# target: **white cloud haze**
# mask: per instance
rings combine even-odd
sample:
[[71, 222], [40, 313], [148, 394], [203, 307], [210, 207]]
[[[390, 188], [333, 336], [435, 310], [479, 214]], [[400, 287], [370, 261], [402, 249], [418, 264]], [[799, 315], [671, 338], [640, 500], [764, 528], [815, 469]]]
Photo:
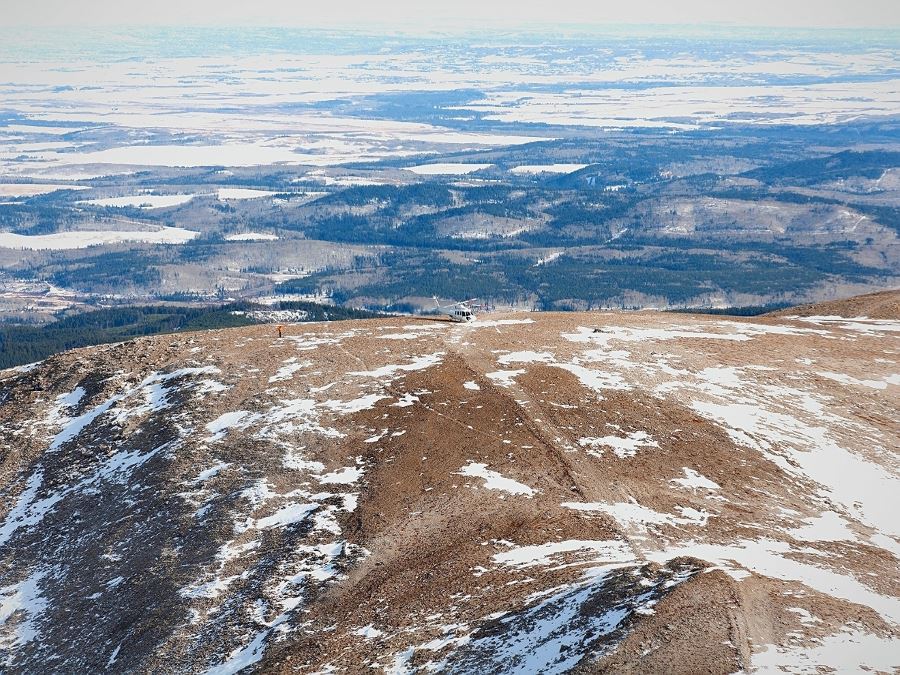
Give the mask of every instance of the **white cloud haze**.
[[837, 28], [900, 28], [900, 3], [895, 0], [857, 0], [853, 2], [826, 0], [751, 0], [740, 2], [721, 0], [651, 0], [641, 3], [601, 0], [510, 1], [470, 0], [393, 0], [389, 2], [350, 0], [334, 3], [304, 0], [261, 0], [234, 2], [215, 0], [93, 0], [86, 2], [67, 0], [4, 0], [0, 25], [106, 25], [129, 24], [168, 25], [235, 25], [363, 28], [367, 26], [415, 30], [467, 30], [483, 28], [532, 28], [556, 24], [578, 25], [723, 23], [746, 26], [820, 27]]

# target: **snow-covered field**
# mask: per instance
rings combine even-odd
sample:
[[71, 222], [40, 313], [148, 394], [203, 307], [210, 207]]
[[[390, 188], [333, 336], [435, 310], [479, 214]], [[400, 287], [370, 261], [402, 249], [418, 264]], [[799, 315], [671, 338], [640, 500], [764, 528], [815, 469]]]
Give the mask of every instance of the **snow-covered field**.
[[219, 200], [238, 200], [253, 199], [270, 196], [277, 193], [265, 190], [241, 188], [219, 188], [216, 193]]
[[[556, 138], [545, 128], [509, 133], [471, 129], [457, 123], [474, 113], [496, 121], [603, 127], [657, 127], [678, 130], [738, 120], [751, 124], [819, 124], [900, 113], [894, 51], [875, 45], [865, 51], [848, 46], [847, 52], [803, 43], [772, 52], [760, 51], [755, 44], [735, 42], [729, 54], [648, 54], [615, 40], [598, 50], [594, 44], [579, 44], [560, 52], [553, 47], [530, 45], [519, 57], [480, 45], [438, 55], [426, 40], [418, 50], [399, 50], [388, 44], [377, 54], [363, 47], [340, 54], [305, 53], [300, 49], [274, 53], [219, 55], [210, 43], [209, 53], [184, 58], [148, 56], [139, 62], [91, 60], [89, 44], [76, 59], [16, 58], [16, 49], [27, 51], [30, 45], [7, 46], [2, 64], [5, 76], [4, 106], [21, 117], [0, 127], [0, 172], [18, 175], [96, 176], [141, 166], [179, 167], [284, 165], [325, 167], [353, 162], [515, 145]], [[327, 109], [330, 103], [424, 92], [435, 95], [462, 91], [483, 92], [484, 96], [435, 104], [434, 110], [454, 121], [452, 128], [434, 120], [396, 119]], [[524, 163], [511, 171], [522, 174], [569, 173], [584, 165], [552, 162]], [[463, 168], [418, 171], [465, 175]], [[101, 127], [105, 133], [102, 147], [90, 142]], [[190, 135], [189, 144], [171, 141], [177, 135]], [[297, 104], [326, 108], [297, 112]], [[136, 131], [145, 133], [150, 139], [133, 140]], [[113, 129], [122, 134], [110, 142]]]
[[661, 86], [643, 89], [596, 91], [571, 88], [555, 93], [538, 95], [524, 91], [508, 91], [493, 93], [484, 99], [467, 105], [466, 109], [483, 114], [490, 119], [506, 122], [533, 123], [615, 128], [656, 127], [687, 130], [728, 120], [770, 124], [829, 124], [853, 120], [861, 115], [890, 116], [900, 114], [900, 79], [884, 81], [801, 85]]
[[11, 233], [0, 233], [0, 247], [5, 248], [25, 250], [65, 250], [128, 242], [137, 242], [155, 244], [182, 244], [198, 236], [198, 232], [176, 227], [164, 227], [158, 230], [146, 231], [76, 231], [42, 235], [22, 235]]

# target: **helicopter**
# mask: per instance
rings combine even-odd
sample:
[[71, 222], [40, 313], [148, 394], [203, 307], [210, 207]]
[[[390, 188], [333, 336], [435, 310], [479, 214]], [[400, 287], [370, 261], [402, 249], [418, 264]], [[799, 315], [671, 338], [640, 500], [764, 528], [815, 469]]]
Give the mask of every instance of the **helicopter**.
[[469, 305], [476, 299], [472, 299], [442, 306], [436, 296], [432, 296], [438, 311], [448, 316], [451, 321], [463, 323], [471, 322], [476, 319], [475, 310]]

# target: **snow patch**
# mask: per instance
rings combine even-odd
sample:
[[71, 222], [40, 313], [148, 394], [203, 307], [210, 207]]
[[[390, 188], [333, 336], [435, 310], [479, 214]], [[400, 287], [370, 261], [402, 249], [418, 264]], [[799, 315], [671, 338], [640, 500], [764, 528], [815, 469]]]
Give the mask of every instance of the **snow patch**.
[[255, 199], [270, 196], [277, 194], [276, 192], [265, 190], [245, 188], [219, 188], [216, 193], [217, 200], [240, 200]]
[[298, 362], [296, 358], [294, 357], [287, 360], [281, 368], [273, 375], [268, 380], [269, 383], [273, 383], [291, 379], [295, 373], [309, 365], [309, 362]]
[[346, 401], [330, 400], [326, 401], [323, 405], [333, 411], [348, 414], [370, 409], [374, 406], [376, 402], [389, 397], [376, 394], [369, 394], [353, 400]]
[[631, 500], [631, 502], [605, 503], [564, 502], [562, 506], [573, 510], [604, 513], [612, 517], [621, 525], [642, 531], [646, 531], [648, 525], [692, 525], [705, 526], [709, 516], [706, 511], [699, 511], [686, 507], [677, 507], [682, 513], [681, 517], [658, 512]]
[[548, 352], [520, 351], [503, 355], [497, 361], [502, 365], [508, 365], [514, 363], [548, 363], [553, 361], [554, 356]]
[[561, 363], [555, 365], [560, 368], [569, 372], [576, 376], [582, 385], [596, 392], [599, 392], [605, 389], [620, 390], [626, 390], [630, 388], [628, 382], [619, 375], [614, 373], [607, 373], [597, 370], [589, 369], [577, 364], [571, 364]]
[[729, 434], [736, 443], [759, 451], [789, 474], [803, 476], [823, 486], [833, 498], [840, 502], [853, 517], [883, 533], [895, 536], [900, 535], [900, 523], [895, 516], [896, 495], [900, 493], [900, 479], [867, 459], [836, 444], [825, 426], [810, 426], [789, 415], [768, 410], [757, 404], [743, 403], [717, 403], [694, 401], [692, 406], [697, 412], [724, 425]]
[[358, 481], [363, 475], [363, 470], [355, 466], [349, 466], [324, 475], [319, 477], [320, 482], [326, 484], [352, 484]]
[[895, 640], [863, 632], [856, 628], [845, 627], [843, 631], [816, 640], [814, 644], [790, 646], [765, 645], [763, 650], [753, 654], [751, 658], [751, 673], [773, 672], [816, 673], [826, 669], [830, 672], [846, 673], [859, 672], [895, 672], [900, 666], [900, 661]]
[[193, 483], [200, 483], [210, 479], [217, 475], [223, 470], [231, 466], [231, 463], [222, 462], [218, 462], [211, 467], [201, 472], [190, 482]]
[[502, 370], [498, 371], [486, 373], [486, 377], [487, 377], [500, 386], [509, 387], [514, 384], [514, 378], [525, 373], [525, 370]]
[[646, 432], [640, 430], [629, 433], [626, 437], [608, 436], [596, 438], [586, 437], [579, 440], [579, 446], [590, 448], [589, 453], [599, 457], [603, 455], [599, 448], [611, 448], [617, 457], [624, 459], [635, 456], [639, 448], [652, 448], [659, 447], [657, 442], [650, 437]]
[[253, 520], [251, 526], [260, 529], [267, 529], [284, 527], [305, 520], [309, 514], [319, 508], [319, 504], [306, 504], [292, 503], [281, 508], [271, 515], [259, 519]]
[[846, 385], [862, 386], [874, 389], [882, 390], [886, 389], [888, 385], [900, 385], [900, 374], [892, 374], [880, 380], [867, 379], [861, 380], [844, 374], [831, 372], [819, 372], [818, 375]]
[[523, 495], [530, 498], [535, 495], [537, 491], [522, 483], [505, 477], [501, 474], [495, 471], [487, 469], [487, 464], [470, 462], [459, 470], [458, 475], [481, 478], [485, 481], [484, 487], [491, 490], [498, 490], [515, 495]]
[[514, 546], [509, 550], [500, 552], [493, 555], [494, 562], [501, 564], [519, 568], [526, 568], [539, 565], [549, 565], [559, 561], [554, 559], [570, 553], [577, 553], [581, 556], [590, 555], [590, 562], [617, 563], [631, 562], [635, 557], [626, 542], [614, 540], [565, 540], [537, 545], [523, 546]]
[[717, 490], [721, 487], [711, 480], [707, 478], [698, 472], [688, 467], [683, 467], [684, 477], [672, 479], [668, 482], [679, 485], [683, 487], [693, 489]]
[[788, 557], [795, 550], [789, 543], [768, 539], [754, 540], [742, 540], [730, 545], [693, 542], [688, 542], [659, 550], [646, 550], [642, 555], [649, 560], [663, 564], [677, 556], [690, 556], [712, 563], [738, 579], [747, 576], [745, 570], [775, 579], [798, 582], [824, 594], [870, 607], [887, 620], [894, 623], [900, 622], [900, 602], [897, 598], [880, 594], [843, 571], [836, 572]]
[[13, 666], [16, 651], [39, 637], [37, 625], [37, 621], [49, 604], [40, 592], [40, 583], [46, 575], [46, 571], [38, 570], [19, 582], [0, 588], [0, 629], [0, 654], [6, 652], [8, 656], [6, 665]]
[[363, 637], [367, 639], [373, 639], [378, 637], [384, 634], [384, 632], [375, 628], [371, 623], [366, 626], [352, 631], [352, 634]]
[[857, 536], [849, 529], [847, 521], [833, 511], [826, 511], [817, 517], [805, 519], [806, 524], [802, 527], [786, 530], [794, 539], [805, 541], [855, 541]]
[[444, 353], [440, 352], [437, 353], [415, 357], [410, 364], [396, 365], [387, 365], [374, 370], [349, 372], [348, 375], [362, 377], [370, 377], [385, 378], [394, 376], [400, 372], [410, 372], [425, 369], [433, 366], [439, 364]]
[[217, 441], [224, 437], [229, 429], [234, 428], [245, 428], [260, 416], [246, 411], [231, 411], [223, 414], [211, 422], [206, 424], [206, 429], [211, 435], [207, 438], [207, 442], [212, 442]]

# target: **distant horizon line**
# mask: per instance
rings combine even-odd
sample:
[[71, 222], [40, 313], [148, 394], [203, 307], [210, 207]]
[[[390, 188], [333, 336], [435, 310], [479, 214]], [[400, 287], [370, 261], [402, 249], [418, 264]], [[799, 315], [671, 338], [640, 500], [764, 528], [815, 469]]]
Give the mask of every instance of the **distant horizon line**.
[[134, 22], [67, 24], [52, 24], [10, 23], [0, 26], [0, 32], [19, 30], [57, 32], [62, 31], [109, 30], [139, 31], [208, 29], [212, 30], [333, 32], [363, 35], [400, 35], [413, 37], [481, 35], [487, 33], [524, 34], [537, 35], [562, 31], [588, 35], [637, 30], [656, 32], [702, 32], [725, 29], [741, 32], [754, 32], [775, 31], [779, 33], [847, 33], [900, 34], [900, 24], [885, 26], [864, 25], [852, 26], [771, 24], [751, 24], [723, 21], [712, 21], [679, 23], [663, 22], [556, 23], [532, 22], [509, 25], [487, 22], [482, 26], [447, 25], [440, 27], [430, 27], [392, 23], [377, 24], [370, 21], [358, 24], [318, 24], [312, 25], [290, 24], [191, 22], [179, 23], [142, 23]]

